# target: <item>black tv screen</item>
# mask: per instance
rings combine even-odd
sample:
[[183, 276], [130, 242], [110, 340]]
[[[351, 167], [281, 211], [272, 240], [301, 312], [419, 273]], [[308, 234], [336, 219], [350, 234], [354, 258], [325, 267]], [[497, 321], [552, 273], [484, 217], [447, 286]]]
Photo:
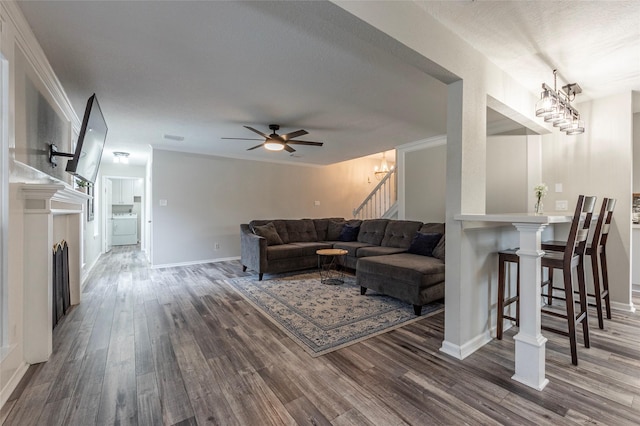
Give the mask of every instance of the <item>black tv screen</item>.
[[66, 171], [87, 182], [95, 183], [97, 176], [108, 129], [96, 96], [94, 93], [88, 100], [79, 136], [73, 157], [67, 164]]

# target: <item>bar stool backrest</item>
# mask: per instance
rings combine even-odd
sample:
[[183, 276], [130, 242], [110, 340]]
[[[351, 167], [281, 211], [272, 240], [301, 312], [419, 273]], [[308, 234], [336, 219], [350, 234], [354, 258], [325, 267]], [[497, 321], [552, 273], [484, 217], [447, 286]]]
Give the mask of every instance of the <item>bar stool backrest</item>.
[[592, 236], [591, 243], [591, 247], [596, 250], [601, 241], [600, 239], [602, 235], [603, 226], [607, 215], [607, 207], [609, 203], [610, 198], [604, 198], [602, 202], [600, 210], [594, 231]]
[[599, 245], [604, 247], [607, 241], [613, 214], [614, 209], [616, 204], [616, 199], [609, 198], [607, 202], [606, 209], [606, 216], [602, 228], [600, 240]]
[[589, 196], [579, 195], [577, 203], [564, 253], [564, 262], [570, 264], [572, 257], [576, 254], [582, 255], [585, 251], [587, 238], [596, 200], [596, 196]]

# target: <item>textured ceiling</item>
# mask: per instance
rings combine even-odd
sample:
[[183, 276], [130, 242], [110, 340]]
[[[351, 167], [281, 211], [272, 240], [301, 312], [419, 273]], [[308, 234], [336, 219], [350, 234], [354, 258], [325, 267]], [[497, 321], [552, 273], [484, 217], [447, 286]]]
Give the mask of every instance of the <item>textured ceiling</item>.
[[523, 85], [527, 87], [539, 89], [543, 82], [553, 85], [553, 69], [558, 69], [558, 88], [565, 84], [577, 82], [584, 91], [576, 100], [595, 99], [629, 90], [640, 90], [640, 0], [627, 1], [416, 1], [422, 8]]
[[[398, 145], [445, 133], [446, 123], [446, 87], [441, 83], [365, 41], [345, 32], [317, 14], [318, 7], [329, 7], [347, 13], [329, 3], [287, 2], [29, 2], [19, 3], [75, 108], [80, 114], [88, 97], [96, 91], [109, 126], [106, 151], [132, 151], [147, 144], [162, 148], [254, 159], [273, 159], [303, 163], [328, 164], [383, 151]], [[247, 152], [257, 141], [221, 140], [221, 137], [257, 137], [241, 126], [248, 125], [267, 133], [269, 123], [281, 124], [281, 134], [302, 128], [310, 134], [299, 139], [325, 142], [322, 148], [296, 146], [295, 156], [258, 149]], [[184, 136], [184, 142], [169, 141], [163, 138], [164, 134]]]
[[[26, 1], [19, 4], [79, 115], [88, 97], [96, 91], [110, 127], [106, 151], [132, 151], [134, 162], [141, 162], [147, 146], [241, 158], [327, 164], [383, 151], [398, 145], [446, 133], [446, 86], [351, 32], [346, 31], [327, 16], [347, 13], [328, 2], [178, 2]], [[559, 83], [578, 82], [585, 92], [577, 101], [640, 88], [640, 2], [494, 1], [415, 2], [533, 92], [537, 92], [542, 82], [552, 83], [552, 68], [559, 69]], [[294, 156], [262, 150], [245, 151], [257, 142], [221, 140], [221, 137], [254, 137], [243, 125], [249, 125], [266, 132], [269, 123], [281, 124], [281, 134], [302, 128], [310, 132], [306, 139], [325, 142], [324, 148], [300, 147]], [[182, 143], [163, 139], [164, 134], [184, 136]]]

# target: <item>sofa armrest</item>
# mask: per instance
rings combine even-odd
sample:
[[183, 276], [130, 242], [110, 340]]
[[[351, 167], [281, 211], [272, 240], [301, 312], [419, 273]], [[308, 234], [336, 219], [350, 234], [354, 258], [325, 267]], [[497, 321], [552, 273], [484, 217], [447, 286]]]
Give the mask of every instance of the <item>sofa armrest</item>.
[[249, 227], [248, 224], [241, 224], [241, 261], [242, 265], [259, 273], [264, 272], [267, 268], [267, 243], [266, 239], [254, 234]]

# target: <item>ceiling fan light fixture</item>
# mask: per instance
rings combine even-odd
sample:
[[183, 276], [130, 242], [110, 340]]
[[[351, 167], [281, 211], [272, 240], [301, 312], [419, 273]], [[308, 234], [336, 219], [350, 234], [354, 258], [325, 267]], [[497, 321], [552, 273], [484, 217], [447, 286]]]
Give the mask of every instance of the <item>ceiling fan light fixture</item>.
[[269, 141], [265, 141], [264, 145], [265, 149], [272, 151], [282, 151], [284, 148], [284, 143], [279, 142], [271, 140], [267, 140]]

